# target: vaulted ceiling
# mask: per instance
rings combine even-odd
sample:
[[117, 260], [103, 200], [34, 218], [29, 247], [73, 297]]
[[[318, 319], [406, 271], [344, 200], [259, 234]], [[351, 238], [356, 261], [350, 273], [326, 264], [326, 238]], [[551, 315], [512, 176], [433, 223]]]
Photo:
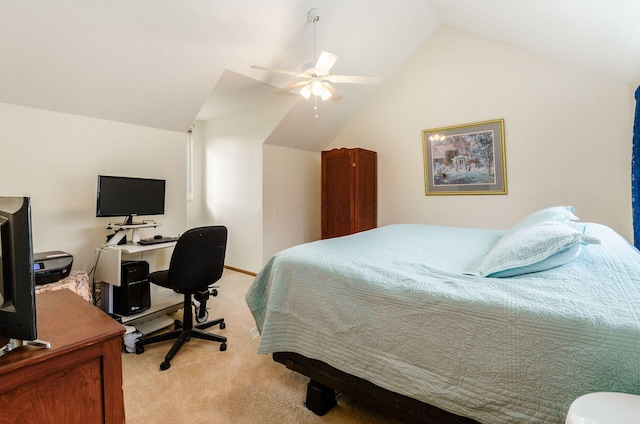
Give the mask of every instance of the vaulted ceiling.
[[[330, 51], [340, 56], [331, 73], [354, 75], [376, 75], [387, 81], [441, 24], [449, 25], [537, 53], [558, 61], [589, 70], [622, 83], [629, 83], [640, 74], [640, 0], [395, 0], [123, 0], [5, 0], [0, 3], [0, 102], [177, 131], [186, 131], [196, 119], [210, 119], [283, 99], [281, 89], [297, 80], [250, 69], [253, 64], [300, 71], [305, 64], [314, 62], [314, 25], [307, 21], [307, 11], [317, 7], [320, 17], [316, 27], [317, 49]], [[321, 103], [318, 119], [312, 111], [312, 102], [291, 96], [292, 107], [264, 142], [318, 151], [329, 143], [382, 86], [336, 84], [344, 99]]]

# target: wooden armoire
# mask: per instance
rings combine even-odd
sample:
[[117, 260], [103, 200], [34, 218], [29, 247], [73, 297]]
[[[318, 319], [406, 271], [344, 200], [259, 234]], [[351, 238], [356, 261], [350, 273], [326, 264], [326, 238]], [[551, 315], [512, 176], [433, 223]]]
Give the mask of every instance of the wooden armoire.
[[377, 227], [377, 158], [376, 152], [359, 148], [341, 148], [322, 152], [322, 187], [321, 191], [322, 213], [321, 218], [322, 222], [321, 237], [324, 239], [347, 235]]

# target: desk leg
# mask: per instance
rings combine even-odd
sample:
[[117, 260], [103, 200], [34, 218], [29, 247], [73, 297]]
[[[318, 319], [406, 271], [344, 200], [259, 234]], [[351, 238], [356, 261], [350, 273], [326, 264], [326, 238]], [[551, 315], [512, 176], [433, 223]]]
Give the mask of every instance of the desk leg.
[[109, 314], [113, 314], [113, 285], [101, 281], [101, 309], [105, 312]]

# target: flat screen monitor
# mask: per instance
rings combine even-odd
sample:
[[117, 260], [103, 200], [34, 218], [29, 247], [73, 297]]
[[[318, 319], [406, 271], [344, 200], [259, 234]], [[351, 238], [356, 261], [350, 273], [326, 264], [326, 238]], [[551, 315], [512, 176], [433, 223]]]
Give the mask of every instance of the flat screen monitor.
[[0, 197], [0, 336], [6, 339], [13, 339], [29, 341], [36, 340], [37, 332], [36, 326], [35, 287], [32, 240], [30, 197]]
[[159, 179], [98, 175], [96, 217], [125, 217], [123, 224], [128, 225], [136, 225], [133, 221], [134, 216], [164, 215], [165, 201], [165, 180]]

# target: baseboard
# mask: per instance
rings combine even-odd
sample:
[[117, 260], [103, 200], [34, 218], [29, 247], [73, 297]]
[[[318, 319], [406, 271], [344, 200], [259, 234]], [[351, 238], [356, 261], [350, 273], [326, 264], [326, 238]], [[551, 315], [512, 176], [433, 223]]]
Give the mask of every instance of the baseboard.
[[230, 266], [225, 265], [224, 268], [234, 271], [242, 273], [256, 277], [254, 276], [258, 275], [256, 273], [241, 269]]

